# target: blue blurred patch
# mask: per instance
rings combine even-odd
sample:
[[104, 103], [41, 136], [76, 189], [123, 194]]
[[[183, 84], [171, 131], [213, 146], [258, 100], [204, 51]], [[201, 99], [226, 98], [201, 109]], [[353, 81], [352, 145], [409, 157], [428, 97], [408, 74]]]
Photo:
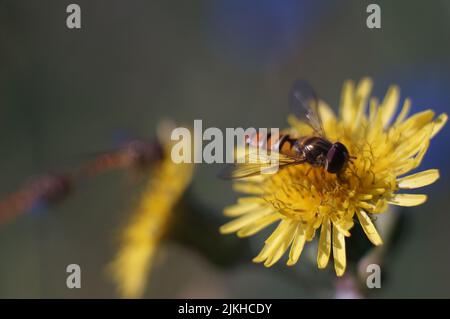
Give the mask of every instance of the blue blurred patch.
[[286, 0], [282, 1], [260, 0], [241, 1], [237, 0], [221, 0], [210, 2], [209, 21], [209, 43], [219, 56], [232, 63], [237, 63], [240, 67], [248, 69], [264, 69], [269, 66], [280, 63], [294, 56], [301, 48], [312, 29], [320, 20], [319, 14], [330, 9], [331, 5], [318, 4], [318, 1], [308, 0]]
[[35, 201], [29, 209], [28, 213], [33, 216], [37, 217], [42, 216], [49, 207], [48, 203], [44, 200], [43, 199]]
[[[410, 97], [412, 101], [412, 105], [410, 115], [428, 109], [432, 109], [438, 115], [445, 112], [449, 115], [450, 105], [450, 73], [445, 70], [440, 64], [428, 64], [430, 65], [412, 67], [408, 66], [399, 67], [394, 74], [390, 72], [391, 77], [386, 75], [380, 80], [376, 79], [375, 84], [376, 86], [375, 95], [382, 97], [389, 84], [399, 84], [401, 91], [401, 103], [406, 97]], [[450, 135], [449, 122], [432, 140], [429, 150], [419, 168], [414, 171], [414, 172], [432, 168], [438, 168], [441, 173], [441, 179], [448, 181], [450, 172], [449, 162], [450, 154]], [[443, 187], [442, 181], [435, 187]]]

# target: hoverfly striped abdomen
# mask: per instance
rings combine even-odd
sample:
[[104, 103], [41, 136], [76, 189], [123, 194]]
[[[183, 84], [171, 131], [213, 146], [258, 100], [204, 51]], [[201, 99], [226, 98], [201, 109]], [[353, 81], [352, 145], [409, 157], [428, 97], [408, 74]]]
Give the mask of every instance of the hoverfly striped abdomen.
[[294, 150], [296, 139], [292, 138], [289, 134], [279, 133], [274, 134], [269, 132], [268, 134], [259, 132], [251, 136], [246, 136], [246, 144], [252, 147], [261, 149], [265, 151], [272, 152], [278, 152], [282, 154], [291, 156], [295, 156], [295, 150]]

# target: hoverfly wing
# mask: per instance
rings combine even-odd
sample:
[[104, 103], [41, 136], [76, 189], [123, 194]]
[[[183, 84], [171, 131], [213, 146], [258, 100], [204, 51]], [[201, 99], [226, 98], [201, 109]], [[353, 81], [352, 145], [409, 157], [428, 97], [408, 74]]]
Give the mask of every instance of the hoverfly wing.
[[289, 103], [291, 110], [296, 117], [300, 120], [310, 125], [317, 135], [321, 136], [325, 136], [325, 134], [319, 110], [319, 101], [317, 95], [314, 90], [309, 83], [303, 80], [296, 80], [293, 85], [289, 94]]
[[247, 163], [249, 164], [227, 164], [227, 166], [218, 174], [219, 178], [224, 179], [236, 179], [250, 177], [254, 176], [261, 175], [263, 169], [261, 165], [255, 164], [251, 164]]
[[305, 162], [305, 159], [300, 157], [296, 158], [290, 157], [273, 151], [269, 154], [263, 154], [251, 153], [247, 154], [236, 163], [227, 165], [219, 175], [220, 178], [225, 179], [237, 179], [250, 177], [265, 174], [273, 174], [283, 167], [290, 165], [299, 164]]

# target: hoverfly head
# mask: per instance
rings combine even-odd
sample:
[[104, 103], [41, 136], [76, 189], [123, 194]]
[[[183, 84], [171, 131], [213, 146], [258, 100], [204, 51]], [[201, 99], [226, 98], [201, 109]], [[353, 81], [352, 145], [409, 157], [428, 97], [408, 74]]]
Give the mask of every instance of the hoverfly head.
[[335, 142], [331, 147], [327, 153], [325, 165], [326, 170], [330, 173], [334, 173], [334, 174], [338, 173], [345, 167], [348, 162], [350, 157], [347, 149], [344, 144], [339, 142]]

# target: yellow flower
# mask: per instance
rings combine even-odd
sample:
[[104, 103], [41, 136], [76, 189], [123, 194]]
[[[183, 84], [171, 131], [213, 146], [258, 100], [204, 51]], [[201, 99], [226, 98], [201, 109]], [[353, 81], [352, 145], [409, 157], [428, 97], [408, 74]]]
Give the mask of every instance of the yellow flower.
[[162, 238], [165, 234], [172, 216], [174, 207], [191, 181], [193, 170], [193, 165], [187, 164], [174, 164], [170, 156], [172, 144], [167, 140], [163, 142], [164, 150], [163, 160], [155, 165], [152, 171], [152, 175], [143, 189], [138, 205], [122, 235], [122, 241], [121, 246], [115, 258], [109, 266], [109, 272], [117, 286], [120, 297], [128, 298], [138, 298], [142, 296], [148, 279], [148, 274], [153, 264], [156, 251]]
[[[253, 262], [263, 262], [268, 268], [274, 264], [289, 250], [287, 265], [294, 265], [299, 259], [305, 243], [314, 239], [316, 231], [320, 228], [317, 262], [319, 268], [326, 268], [332, 250], [336, 274], [342, 277], [346, 268], [345, 237], [350, 237], [350, 231], [357, 219], [368, 238], [375, 246], [383, 243], [372, 221], [372, 216], [386, 211], [389, 204], [404, 206], [420, 205], [426, 201], [426, 195], [400, 193], [401, 190], [413, 189], [431, 184], [439, 178], [439, 170], [433, 169], [410, 175], [404, 175], [419, 166], [428, 148], [430, 140], [445, 124], [448, 115], [442, 114], [434, 119], [434, 112], [429, 109], [407, 118], [411, 100], [406, 99], [398, 116], [394, 118], [399, 102], [399, 87], [391, 86], [381, 104], [370, 96], [372, 81], [365, 77], [356, 87], [352, 81], [345, 82], [342, 93], [340, 109], [338, 117], [323, 101], [318, 104], [327, 138], [333, 141], [339, 141], [347, 147], [351, 155], [356, 157], [339, 179], [335, 174], [330, 174], [320, 167], [312, 167], [306, 164], [286, 167], [271, 175], [264, 175], [237, 180], [233, 188], [250, 196], [239, 198], [237, 204], [225, 208], [224, 215], [237, 218], [220, 227], [220, 231], [225, 234], [236, 232], [239, 237], [250, 236], [278, 221], [278, 226], [266, 241], [262, 250]], [[291, 115], [288, 119], [292, 131], [307, 134], [312, 133], [309, 127]]]

